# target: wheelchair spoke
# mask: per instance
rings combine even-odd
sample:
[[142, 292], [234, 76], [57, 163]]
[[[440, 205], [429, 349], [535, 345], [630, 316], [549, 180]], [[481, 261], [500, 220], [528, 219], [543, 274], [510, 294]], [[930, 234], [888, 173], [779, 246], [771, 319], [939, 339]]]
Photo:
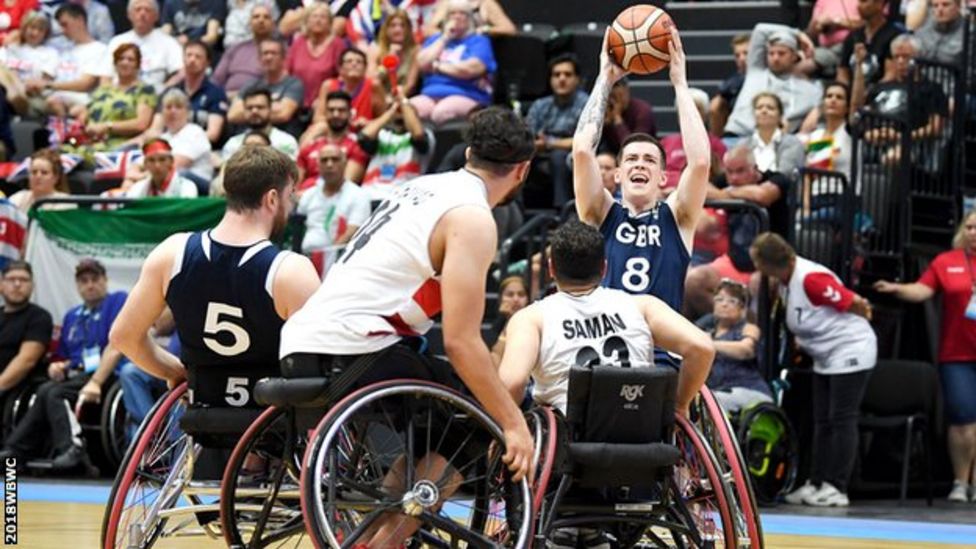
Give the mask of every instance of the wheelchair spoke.
[[446, 517], [436, 514], [430, 513], [425, 511], [422, 515], [424, 522], [430, 524], [435, 529], [443, 531], [447, 533], [455, 540], [462, 540], [470, 544], [470, 546], [482, 548], [492, 548], [496, 545], [494, 541], [476, 532], [466, 529], [460, 524]]

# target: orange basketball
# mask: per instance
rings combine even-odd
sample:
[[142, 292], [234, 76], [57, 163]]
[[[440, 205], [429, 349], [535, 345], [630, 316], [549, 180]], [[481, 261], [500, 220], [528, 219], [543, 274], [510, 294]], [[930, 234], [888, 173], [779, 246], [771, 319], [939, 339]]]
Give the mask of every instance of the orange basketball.
[[670, 33], [673, 23], [670, 17], [664, 10], [652, 5], [641, 4], [629, 7], [620, 13], [612, 23], [608, 39], [610, 54], [619, 65], [628, 71], [639, 74], [649, 74], [667, 67], [670, 59], [668, 45], [671, 39]]

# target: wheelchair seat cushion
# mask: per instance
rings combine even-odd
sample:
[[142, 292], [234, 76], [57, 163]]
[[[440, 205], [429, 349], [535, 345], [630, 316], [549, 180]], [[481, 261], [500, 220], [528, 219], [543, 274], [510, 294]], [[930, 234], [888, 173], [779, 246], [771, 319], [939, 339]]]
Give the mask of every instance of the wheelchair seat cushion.
[[261, 405], [272, 406], [293, 406], [314, 407], [324, 405], [328, 395], [329, 379], [325, 377], [294, 378], [290, 379], [277, 377], [260, 379], [255, 386], [254, 393], [255, 401]]
[[664, 443], [622, 444], [612, 444], [596, 442], [575, 442], [569, 444], [569, 454], [574, 467], [577, 471], [577, 482], [582, 486], [598, 487], [603, 486], [645, 486], [659, 478], [661, 473], [677, 463], [682, 455], [676, 446]]
[[677, 384], [677, 374], [672, 368], [623, 368], [611, 366], [596, 366], [592, 368], [578, 367], [571, 368], [567, 404], [567, 418], [574, 433], [573, 440], [580, 442], [600, 442], [629, 444], [665, 441], [669, 436], [674, 423], [674, 409]]

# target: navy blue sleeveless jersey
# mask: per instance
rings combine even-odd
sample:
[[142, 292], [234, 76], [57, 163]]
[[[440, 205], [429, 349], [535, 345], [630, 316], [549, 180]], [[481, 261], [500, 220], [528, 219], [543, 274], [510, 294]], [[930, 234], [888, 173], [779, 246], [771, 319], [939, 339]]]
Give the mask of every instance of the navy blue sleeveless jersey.
[[602, 285], [635, 294], [648, 294], [659, 298], [676, 311], [680, 311], [683, 299], [683, 286], [690, 259], [690, 255], [682, 240], [676, 221], [669, 205], [662, 201], [655, 209], [633, 216], [621, 204], [614, 202], [600, 228], [605, 244], [605, 250], [608, 266]]
[[179, 269], [170, 280], [165, 299], [172, 310], [181, 344], [181, 362], [190, 367], [268, 365], [277, 368], [281, 328], [284, 322], [275, 309], [271, 293], [274, 274], [285, 254], [267, 240], [245, 247], [229, 246], [211, 240], [208, 231], [191, 234], [186, 242], [182, 258], [177, 258]]

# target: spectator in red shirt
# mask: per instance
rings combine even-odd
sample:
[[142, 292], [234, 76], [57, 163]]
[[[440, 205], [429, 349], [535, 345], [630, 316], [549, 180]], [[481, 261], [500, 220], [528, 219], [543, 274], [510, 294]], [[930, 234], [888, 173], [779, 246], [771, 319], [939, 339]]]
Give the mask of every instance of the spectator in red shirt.
[[305, 29], [296, 35], [287, 55], [286, 68], [288, 73], [300, 79], [304, 85], [304, 108], [311, 108], [322, 84], [325, 80], [338, 76], [339, 58], [348, 45], [344, 38], [332, 35], [332, 15], [328, 3], [318, 2], [308, 8]]
[[351, 108], [351, 97], [344, 91], [329, 92], [325, 99], [325, 116], [324, 133], [301, 147], [297, 160], [299, 172], [299, 181], [298, 190], [301, 191], [314, 185], [319, 175], [318, 153], [327, 144], [336, 144], [345, 151], [347, 160], [344, 174], [346, 180], [358, 183], [362, 181], [368, 159], [366, 154], [359, 145], [354, 134], [350, 132]]
[[956, 502], [976, 502], [976, 489], [974, 485], [976, 473], [976, 318], [972, 306], [976, 301], [976, 210], [969, 210], [957, 229], [953, 242], [953, 249], [938, 255], [915, 283], [897, 283], [881, 280], [873, 286], [879, 292], [892, 294], [905, 301], [920, 302], [930, 299], [938, 292], [942, 293], [941, 339], [938, 353], [939, 369], [949, 424], [948, 448], [954, 472], [954, 485], [947, 499]]
[[365, 53], [355, 48], [349, 48], [342, 53], [340, 59], [339, 76], [325, 81], [318, 91], [318, 97], [314, 105], [313, 122], [299, 140], [303, 143], [310, 138], [321, 134], [324, 130], [326, 114], [324, 110], [324, 98], [330, 93], [336, 91], [345, 91], [352, 99], [352, 115], [351, 124], [356, 131], [364, 127], [366, 123], [385, 110], [386, 94], [381, 85], [366, 75], [367, 58]]

